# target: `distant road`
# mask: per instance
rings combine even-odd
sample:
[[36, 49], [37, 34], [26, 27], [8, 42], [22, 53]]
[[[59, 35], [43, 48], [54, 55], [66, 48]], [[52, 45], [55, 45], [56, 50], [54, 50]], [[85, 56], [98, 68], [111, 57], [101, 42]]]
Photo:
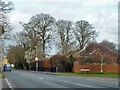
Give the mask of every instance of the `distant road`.
[[[88, 77], [85, 78], [83, 77], [66, 76], [61, 76], [46, 74], [42, 72], [31, 71], [19, 70], [12, 70], [12, 72], [4, 72], [4, 75], [6, 75], [6, 77], [10, 83], [13, 88], [118, 88], [118, 85], [115, 84], [110, 82], [111, 83], [107, 83], [98, 81], [96, 77], [94, 77], [94, 79], [92, 79]], [[95, 78], [97, 80], [94, 80]], [[113, 81], [114, 83], [114, 80]]]

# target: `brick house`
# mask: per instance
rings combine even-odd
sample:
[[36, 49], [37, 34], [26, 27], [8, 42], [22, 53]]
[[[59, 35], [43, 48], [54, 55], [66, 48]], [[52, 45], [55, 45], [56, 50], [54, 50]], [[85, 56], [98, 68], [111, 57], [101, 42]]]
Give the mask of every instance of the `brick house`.
[[[97, 64], [101, 63], [102, 58], [103, 59], [103, 63], [106, 64], [118, 64], [118, 54], [110, 49], [105, 47], [97, 47], [99, 46], [92, 48], [94, 49], [88, 50], [91, 48], [89, 46], [84, 49], [80, 51], [75, 54], [74, 55], [74, 59], [75, 57], [77, 62], [78, 61], [80, 63], [84, 62], [82, 63], [87, 64], [88, 63], [89, 64], [93, 63], [92, 64], [94, 63]], [[92, 60], [91, 61], [91, 62], [88, 61]]]
[[89, 48], [89, 46], [82, 50], [78, 52], [74, 55], [75, 61], [73, 67], [73, 72], [83, 72], [80, 70], [85, 69], [87, 69], [85, 70], [89, 69], [89, 72], [94, 73], [96, 73], [97, 71], [97, 73], [101, 71], [101, 65], [102, 63], [102, 68], [103, 72], [118, 72], [118, 65], [119, 67], [118, 62], [118, 57], [117, 53], [108, 48], [104, 46], [101, 46], [97, 45], [91, 48], [90, 46]]

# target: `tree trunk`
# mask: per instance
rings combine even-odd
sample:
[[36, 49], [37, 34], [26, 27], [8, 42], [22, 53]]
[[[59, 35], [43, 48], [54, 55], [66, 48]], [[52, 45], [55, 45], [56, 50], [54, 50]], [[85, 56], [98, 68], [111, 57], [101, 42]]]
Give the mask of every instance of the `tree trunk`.
[[34, 29], [34, 39], [33, 43], [34, 41], [34, 46], [38, 45], [36, 43], [36, 31]]
[[43, 40], [43, 57], [45, 57], [45, 40]]

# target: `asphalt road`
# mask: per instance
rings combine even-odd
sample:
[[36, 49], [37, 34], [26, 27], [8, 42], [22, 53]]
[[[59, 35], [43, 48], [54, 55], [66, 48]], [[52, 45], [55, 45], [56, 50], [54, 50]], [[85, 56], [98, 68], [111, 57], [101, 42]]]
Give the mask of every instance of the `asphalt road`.
[[4, 75], [6, 75], [6, 77], [10, 83], [13, 89], [14, 88], [118, 88], [118, 85], [109, 83], [101, 82], [97, 80], [88, 79], [88, 77], [86, 78], [81, 77], [69, 76], [63, 76], [51, 75], [46, 73], [33, 71], [17, 70], [12, 70], [12, 72], [4, 72]]

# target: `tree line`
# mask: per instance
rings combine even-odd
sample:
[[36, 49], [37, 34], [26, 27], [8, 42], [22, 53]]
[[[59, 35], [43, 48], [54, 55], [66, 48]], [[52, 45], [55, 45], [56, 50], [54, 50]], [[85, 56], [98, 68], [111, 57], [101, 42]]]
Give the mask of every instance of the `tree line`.
[[[47, 58], [47, 55], [51, 54], [49, 53], [51, 52], [47, 52], [53, 48], [52, 45], [54, 44], [57, 48], [58, 53], [62, 55], [62, 56], [69, 57], [68, 65], [69, 67], [69, 64], [72, 65], [71, 62], [73, 63], [72, 59], [71, 59], [74, 52], [79, 51], [86, 47], [87, 44], [90, 43], [95, 42], [95, 40], [99, 33], [95, 29], [88, 21], [83, 20], [79, 20], [75, 22], [73, 22], [69, 20], [57, 20], [52, 16], [49, 14], [40, 13], [35, 15], [30, 18], [29, 22], [25, 23], [26, 22], [19, 22], [23, 29], [22, 31], [18, 32], [14, 35], [11, 35], [15, 38], [13, 39], [12, 40], [16, 42], [14, 46], [9, 46], [7, 57], [9, 61], [9, 63], [16, 63], [23, 67], [26, 65], [25, 55], [25, 51], [30, 51], [34, 50], [34, 55], [32, 59], [34, 59], [36, 52], [36, 46], [37, 48], [37, 56], [40, 58]], [[2, 9], [3, 17], [5, 13], [9, 13], [13, 8], [13, 3], [10, 2], [6, 4], [5, 2], [1, 2], [2, 8], [0, 8], [1, 11]], [[11, 30], [11, 28], [5, 28], [6, 25], [9, 26], [6, 20], [2, 18], [1, 20], [5, 22], [2, 26], [5, 29], [1, 29], [4, 31]], [[115, 44], [108, 41], [107, 41], [103, 44], [107, 44], [111, 49], [115, 48]], [[10, 8], [5, 8], [8, 7]]]
[[[17, 56], [21, 56], [20, 52], [16, 49], [14, 49], [15, 50], [17, 50], [13, 53], [12, 49], [13, 51], [13, 48], [18, 48], [18, 45], [22, 50], [23, 48], [22, 56], [26, 55], [25, 54], [25, 51], [34, 50], [36, 49], [35, 47], [37, 47], [37, 51], [39, 55], [37, 56], [40, 58], [46, 58], [49, 54], [48, 50], [51, 50], [53, 44], [57, 47], [58, 53], [62, 55], [63, 56], [69, 56], [69, 52], [73, 51], [74, 50], [78, 50], [78, 51], [84, 48], [89, 42], [93, 42], [98, 35], [98, 33], [94, 28], [88, 21], [82, 20], [76, 21], [75, 23], [71, 21], [67, 20], [57, 20], [49, 14], [40, 13], [31, 17], [31, 18], [28, 23], [20, 22], [20, 24], [23, 28], [23, 30], [19, 32], [17, 32], [14, 36], [13, 34], [14, 39], [12, 40], [16, 41], [16, 46], [11, 46], [8, 53], [7, 57], [8, 57], [10, 63], [15, 63], [20, 58], [14, 58], [13, 60], [13, 57], [16, 57], [16, 54], [13, 54], [16, 53], [17, 52]], [[25, 59], [23, 57], [23, 60], [21, 58], [21, 62]]]
[[53, 17], [48, 14], [47, 14], [39, 13], [41, 14], [36, 14], [36, 15], [31, 17], [30, 21], [27, 23], [22, 22], [20, 23], [23, 27], [23, 31], [16, 33], [16, 35], [14, 35], [16, 42], [22, 47], [26, 49], [31, 48], [31, 49], [35, 49], [35, 46], [41, 47], [41, 51], [44, 57], [46, 57], [47, 49], [47, 48], [51, 48], [50, 47], [51, 42], [56, 44], [58, 49], [62, 55], [67, 55], [67, 53], [71, 50], [75, 49], [79, 50], [83, 49], [88, 42], [92, 42], [98, 34], [92, 25], [88, 22], [84, 20], [81, 20], [74, 23], [72, 21], [64, 20], [60, 20], [56, 21], [54, 17]]
[[[72, 58], [71, 57], [71, 55], [75, 54], [71, 52], [83, 50], [82, 49], [89, 43], [95, 42], [95, 38], [97, 37], [99, 32], [96, 31], [92, 25], [88, 21], [82, 20], [76, 21], [75, 23], [71, 21], [67, 20], [57, 20], [49, 14], [39, 13], [41, 14], [36, 14], [36, 15], [31, 17], [31, 18], [28, 23], [20, 22], [20, 26], [21, 24], [23, 28], [23, 31], [21, 31], [15, 34], [14, 37], [15, 42], [16, 40], [17, 46], [13, 46], [10, 50], [12, 50], [12, 48], [18, 48], [18, 46], [22, 49], [23, 49], [22, 55], [23, 57], [22, 59], [18, 58], [14, 58], [14, 62], [17, 61], [21, 61], [21, 63], [23, 63], [22, 61], [26, 62], [24, 59], [25, 51], [29, 51], [32, 50], [36, 51], [35, 49], [37, 48], [34, 47], [37, 47], [38, 57], [41, 58], [47, 58], [47, 55], [51, 52], [46, 52], [53, 47], [50, 47], [54, 44], [57, 47], [58, 53], [62, 55], [63, 56]], [[115, 44], [108, 41], [104, 41], [103, 44], [108, 45], [111, 49], [114, 48], [115, 48]], [[14, 56], [12, 52], [13, 51], [9, 51], [8, 56], [9, 61], [12, 63], [13, 63], [13, 61], [11, 62], [11, 57], [15, 57]], [[18, 52], [18, 49], [14, 49], [17, 51], [18, 56], [20, 55], [21, 58], [20, 49]], [[34, 55], [32, 59], [34, 59], [35, 55], [35, 52]], [[9, 55], [12, 54], [13, 56]], [[21, 60], [18, 60], [19, 59]]]

